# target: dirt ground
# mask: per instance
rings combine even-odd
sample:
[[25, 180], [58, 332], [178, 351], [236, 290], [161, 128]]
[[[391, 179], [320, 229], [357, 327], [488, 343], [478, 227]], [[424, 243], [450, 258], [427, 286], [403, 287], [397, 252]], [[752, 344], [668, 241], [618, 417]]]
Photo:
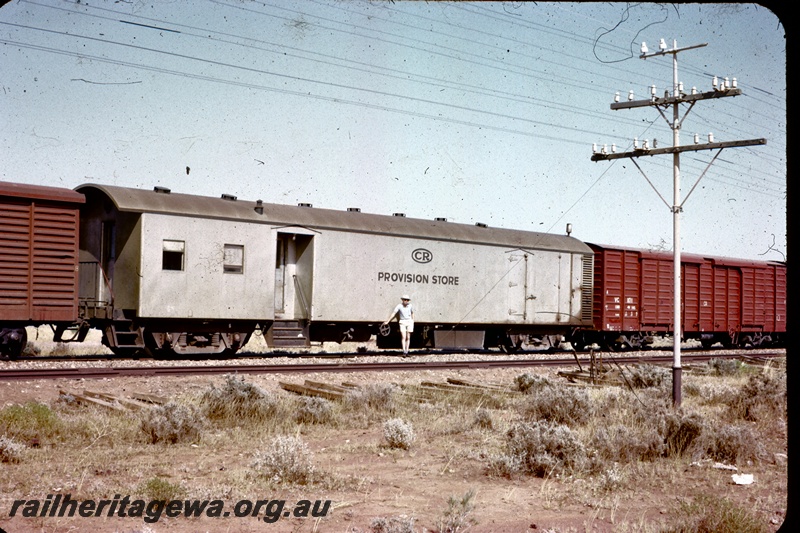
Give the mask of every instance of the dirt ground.
[[[235, 480], [246, 477], [251, 466], [251, 451], [262, 444], [237, 441], [236, 429], [202, 438], [199, 444], [150, 445], [148, 454], [121, 446], [110, 450], [88, 443], [76, 465], [63, 465], [57, 447], [35, 449], [36, 462], [0, 463], [0, 532], [29, 532], [107, 531], [112, 532], [328, 532], [369, 532], [376, 518], [398, 519], [386, 532], [423, 531], [440, 531], [451, 496], [459, 499], [472, 490], [474, 507], [459, 531], [488, 532], [546, 531], [551, 532], [656, 531], [676, 521], [682, 503], [690, 503], [704, 495], [723, 498], [758, 515], [765, 531], [776, 531], [784, 520], [787, 504], [786, 443], [765, 449], [767, 460], [734, 471], [717, 468], [709, 461], [694, 462], [685, 458], [621, 465], [618, 473], [623, 481], [610, 491], [598, 490], [599, 481], [593, 477], [540, 478], [524, 475], [510, 478], [487, 475], [487, 459], [480, 454], [480, 441], [494, 438], [487, 432], [455, 430], [431, 436], [421, 432], [410, 450], [386, 448], [380, 422], [352, 429], [299, 425], [296, 431], [312, 451], [317, 469], [327, 478], [307, 486], [265, 485], [264, 493], [242, 493]], [[145, 523], [141, 517], [38, 518], [8, 515], [15, 499], [46, 499], [48, 495], [71, 494], [73, 498], [113, 499], [117, 494], [133, 494], [140, 480], [160, 476], [186, 489], [185, 498], [223, 499], [230, 516], [215, 518], [160, 517], [157, 522]], [[162, 377], [14, 382], [0, 382], [0, 407], [34, 401], [52, 405], [61, 390], [76, 392], [89, 390], [123, 396], [138, 392], [178, 399], [195, 396], [212, 384], [221, 385], [222, 376], [185, 378]], [[306, 379], [331, 383], [352, 382], [360, 384], [388, 382], [418, 384], [423, 380], [443, 382], [451, 376], [482, 383], [512, 384], [520, 369], [500, 369], [478, 370], [377, 373], [328, 373], [316, 375], [248, 375], [245, 379], [277, 394], [292, 395], [279, 387], [278, 381], [301, 383]], [[285, 515], [301, 500], [331, 500], [326, 517], [281, 517], [271, 524], [258, 517], [237, 518], [230, 511], [239, 500], [286, 500]], [[732, 474], [754, 474], [754, 484], [735, 485]], [[11, 484], [6, 479], [25, 479]], [[555, 378], [556, 370], [545, 371]]]

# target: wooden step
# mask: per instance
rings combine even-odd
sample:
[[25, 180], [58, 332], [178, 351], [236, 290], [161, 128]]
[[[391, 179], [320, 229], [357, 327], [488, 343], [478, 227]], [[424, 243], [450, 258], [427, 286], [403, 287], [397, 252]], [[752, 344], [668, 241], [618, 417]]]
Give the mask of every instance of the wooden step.
[[301, 322], [297, 320], [275, 320], [270, 330], [270, 345], [274, 347], [299, 347], [301, 348], [310, 346], [309, 340], [304, 333], [304, 328]]

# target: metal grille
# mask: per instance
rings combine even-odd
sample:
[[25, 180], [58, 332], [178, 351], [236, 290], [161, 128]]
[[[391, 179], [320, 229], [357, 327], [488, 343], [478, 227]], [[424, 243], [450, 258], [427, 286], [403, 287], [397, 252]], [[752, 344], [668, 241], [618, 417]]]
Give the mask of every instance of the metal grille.
[[30, 222], [31, 214], [29, 206], [21, 205], [5, 204], [0, 207], [0, 317], [7, 319], [16, 319], [29, 313], [28, 284], [30, 265]]
[[77, 209], [45, 206], [33, 204], [23, 205], [9, 202], [2, 205], [0, 211], [0, 318], [11, 320], [57, 321], [75, 319], [77, 312], [77, 234], [78, 214]]
[[581, 301], [581, 320], [585, 322], [591, 323], [593, 316], [593, 275], [594, 257], [590, 255], [584, 255], [582, 258], [582, 274], [583, 278], [582, 282]]

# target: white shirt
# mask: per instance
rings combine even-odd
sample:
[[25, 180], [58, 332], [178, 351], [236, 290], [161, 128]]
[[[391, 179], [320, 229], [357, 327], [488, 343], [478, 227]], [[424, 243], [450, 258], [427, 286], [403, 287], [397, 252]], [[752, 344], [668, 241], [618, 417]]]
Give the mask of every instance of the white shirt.
[[402, 303], [397, 305], [392, 316], [398, 315], [398, 320], [412, 320], [413, 307], [410, 303], [407, 305], [403, 305]]

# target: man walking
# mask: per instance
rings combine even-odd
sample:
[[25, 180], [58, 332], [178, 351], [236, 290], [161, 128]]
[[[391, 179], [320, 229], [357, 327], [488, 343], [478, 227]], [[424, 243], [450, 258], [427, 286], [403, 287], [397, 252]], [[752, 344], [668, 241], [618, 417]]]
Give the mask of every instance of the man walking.
[[401, 342], [404, 356], [408, 355], [410, 340], [414, 327], [414, 309], [410, 302], [410, 296], [404, 294], [401, 298], [401, 303], [397, 305], [388, 319], [382, 324], [386, 325], [396, 316], [398, 317], [399, 327], [401, 338]]

